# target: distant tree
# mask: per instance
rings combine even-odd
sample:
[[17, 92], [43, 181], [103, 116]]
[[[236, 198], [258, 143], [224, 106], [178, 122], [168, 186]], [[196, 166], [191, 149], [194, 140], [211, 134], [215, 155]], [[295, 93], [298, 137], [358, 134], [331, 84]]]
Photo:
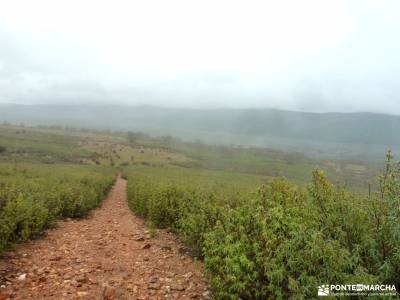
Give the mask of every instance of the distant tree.
[[4, 153], [6, 151], [6, 147], [0, 145], [0, 153]]
[[172, 136], [168, 135], [166, 136], [164, 136], [161, 138], [163, 142], [165, 142], [167, 144], [172, 144], [174, 142], [174, 138]]
[[135, 143], [137, 139], [137, 135], [133, 132], [128, 132], [127, 136], [129, 143], [133, 144]]
[[201, 139], [197, 138], [194, 142], [195, 146], [200, 147], [204, 146], [205, 144]]

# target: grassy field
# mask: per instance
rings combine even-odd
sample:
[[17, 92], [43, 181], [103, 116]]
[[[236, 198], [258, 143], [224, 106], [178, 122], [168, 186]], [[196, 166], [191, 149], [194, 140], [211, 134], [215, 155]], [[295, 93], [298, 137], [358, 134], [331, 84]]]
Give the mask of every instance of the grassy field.
[[86, 165], [117, 166], [174, 166], [197, 173], [208, 171], [221, 171], [228, 179], [231, 173], [238, 177], [242, 174], [244, 182], [249, 175], [254, 175], [258, 182], [268, 178], [283, 176], [295, 183], [301, 185], [306, 185], [311, 179], [312, 171], [318, 168], [324, 170], [332, 181], [338, 184], [345, 185], [354, 190], [362, 192], [367, 190], [368, 182], [374, 183], [374, 177], [379, 172], [381, 165], [375, 162], [357, 161], [310, 160], [300, 153], [287, 153], [268, 149], [219, 146], [206, 145], [202, 143], [184, 143], [170, 137], [154, 138], [139, 133], [133, 140], [131, 134], [55, 128], [33, 128], [17, 126], [3, 125], [0, 129], [0, 145], [7, 150], [0, 154], [0, 162], [19, 164], [28, 162], [50, 164], [68, 163]]
[[123, 170], [132, 180], [145, 179], [172, 185], [176, 184], [202, 190], [204, 192], [211, 192], [228, 202], [235, 202], [239, 199], [248, 198], [251, 193], [256, 193], [259, 186], [271, 181], [272, 177], [251, 174], [237, 173], [226, 171], [201, 169], [185, 168], [179, 166], [171, 165], [149, 167], [141, 165], [132, 165]]
[[[156, 147], [165, 149], [183, 154], [191, 160], [174, 164], [187, 168], [201, 170], [205, 169], [210, 170], [221, 170], [226, 172], [259, 175], [269, 177], [274, 177], [283, 176], [295, 183], [303, 186], [308, 184], [312, 178], [312, 171], [316, 169], [324, 170], [328, 176], [335, 184], [344, 185], [355, 191], [363, 193], [368, 189], [368, 183], [376, 184], [376, 174], [380, 171], [383, 161], [379, 162], [374, 161], [326, 160], [311, 160], [301, 153], [294, 152], [288, 153], [269, 149], [259, 148], [248, 148], [206, 145], [202, 143], [184, 143], [171, 138], [167, 139], [162, 139], [140, 140], [141, 144], [149, 148]], [[383, 158], [386, 153], [382, 153]]]

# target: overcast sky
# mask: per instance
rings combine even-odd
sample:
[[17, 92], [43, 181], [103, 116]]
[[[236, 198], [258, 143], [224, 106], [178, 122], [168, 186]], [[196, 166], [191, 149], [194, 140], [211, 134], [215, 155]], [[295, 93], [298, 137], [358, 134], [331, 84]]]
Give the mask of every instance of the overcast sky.
[[0, 103], [61, 103], [153, 105], [208, 108], [221, 107], [267, 107], [311, 111], [374, 111], [400, 114], [400, 1], [354, 0], [250, 1], [219, 0], [103, 1], [39, 1], [10, 1], [2, 1], [0, 12]]

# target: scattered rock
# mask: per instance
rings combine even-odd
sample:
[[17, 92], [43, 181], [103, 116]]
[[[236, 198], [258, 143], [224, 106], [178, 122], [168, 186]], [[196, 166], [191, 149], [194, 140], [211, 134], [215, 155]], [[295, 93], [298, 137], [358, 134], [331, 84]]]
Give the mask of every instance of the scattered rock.
[[22, 274], [19, 276], [17, 278], [18, 281], [25, 281], [26, 279], [26, 273]]
[[77, 293], [78, 297], [84, 297], [88, 295], [88, 292], [82, 291], [78, 291]]
[[139, 237], [135, 237], [134, 240], [135, 241], [145, 241], [145, 237], [143, 236], [137, 236]]
[[180, 284], [176, 283], [175, 284], [171, 284], [170, 287], [171, 290], [178, 291], [184, 291], [185, 289], [185, 287]]
[[184, 275], [184, 278], [189, 279], [193, 276], [193, 273], [191, 272], [187, 273]]
[[103, 292], [103, 299], [108, 300], [110, 300], [115, 299], [116, 293], [116, 289], [112, 287], [107, 285], [107, 286], [104, 287]]
[[144, 244], [146, 245], [142, 246], [142, 249], [147, 249], [151, 248], [151, 244]]
[[160, 288], [160, 284], [158, 283], [149, 283], [148, 285], [148, 289], [151, 289], [156, 290]]
[[78, 276], [77, 275], [76, 281], [79, 283], [86, 283], [88, 282], [88, 278], [86, 274], [82, 274]]
[[56, 256], [50, 259], [52, 261], [59, 261], [63, 258], [61, 257], [63, 256], [60, 255]]
[[180, 254], [184, 254], [187, 253], [187, 249], [184, 247], [180, 247], [179, 246], [178, 251]]
[[162, 245], [161, 250], [166, 251], [172, 251], [172, 248], [169, 246], [163, 246]]
[[151, 277], [149, 282], [152, 283], [154, 283], [158, 281], [158, 278], [156, 277]]
[[210, 296], [210, 292], [208, 291], [206, 291], [202, 293], [202, 296], [206, 298], [209, 298]]
[[135, 293], [136, 293], [138, 288], [137, 285], [135, 285], [131, 283], [130, 282], [127, 286], [127, 290], [132, 292]]
[[94, 276], [90, 276], [89, 278], [88, 276], [88, 282], [91, 284], [97, 284], [98, 282], [98, 281]]
[[68, 280], [73, 278], [73, 274], [67, 273], [65, 273], [63, 277], [64, 280]]

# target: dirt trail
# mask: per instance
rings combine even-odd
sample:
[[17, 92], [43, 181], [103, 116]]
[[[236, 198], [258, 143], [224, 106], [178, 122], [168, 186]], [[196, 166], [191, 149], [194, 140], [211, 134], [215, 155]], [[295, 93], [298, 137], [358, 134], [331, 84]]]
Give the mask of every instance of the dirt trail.
[[148, 230], [142, 220], [134, 216], [129, 210], [126, 199], [126, 181], [119, 177], [101, 208], [96, 209], [88, 219], [61, 221], [58, 228], [47, 231], [47, 236], [18, 246], [16, 251], [8, 253], [0, 261], [0, 275], [1, 279], [0, 300], [9, 299], [209, 299], [206, 281], [202, 274], [202, 265], [191, 258], [173, 235], [159, 230], [156, 238], [151, 238]]

